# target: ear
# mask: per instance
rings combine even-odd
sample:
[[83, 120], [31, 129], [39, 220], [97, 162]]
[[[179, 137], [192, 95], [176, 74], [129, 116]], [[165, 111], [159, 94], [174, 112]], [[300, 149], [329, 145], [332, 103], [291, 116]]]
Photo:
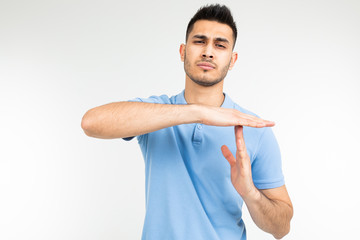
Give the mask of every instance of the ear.
[[229, 69], [230, 71], [233, 67], [236, 61], [237, 61], [238, 55], [236, 52], [233, 52], [231, 58], [230, 67], [229, 65]]
[[185, 51], [186, 45], [185, 44], [181, 44], [180, 47], [179, 51], [180, 53], [181, 61], [184, 62]]

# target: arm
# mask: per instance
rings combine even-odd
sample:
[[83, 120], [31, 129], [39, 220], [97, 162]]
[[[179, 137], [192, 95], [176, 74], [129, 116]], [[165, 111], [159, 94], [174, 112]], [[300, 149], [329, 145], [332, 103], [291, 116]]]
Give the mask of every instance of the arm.
[[191, 123], [202, 123], [207, 125], [224, 126], [244, 125], [245, 126], [257, 127], [274, 126], [273, 122], [267, 121], [241, 112], [234, 109], [229, 109], [196, 104], [179, 105], [136, 102], [115, 102], [93, 108], [86, 112], [82, 119], [81, 125], [84, 131], [88, 136], [107, 139], [114, 138], [122, 138], [135, 136], [155, 131], [164, 128], [176, 125]]
[[276, 239], [280, 239], [286, 235], [290, 230], [290, 221], [293, 215], [293, 207], [285, 186], [277, 188], [262, 190], [254, 191], [254, 195], [249, 195], [245, 202], [252, 218], [256, 225], [263, 230], [272, 234]]
[[293, 215], [293, 207], [285, 186], [272, 189], [260, 190], [255, 187], [252, 178], [250, 158], [247, 153], [243, 135], [243, 126], [236, 126], [235, 129], [237, 152], [236, 150], [236, 160], [226, 145], [223, 145], [221, 149], [224, 156], [230, 164], [231, 170], [231, 181], [237, 191], [243, 199], [255, 224], [263, 230], [272, 234], [275, 238], [279, 239], [285, 236], [290, 231], [290, 221]]

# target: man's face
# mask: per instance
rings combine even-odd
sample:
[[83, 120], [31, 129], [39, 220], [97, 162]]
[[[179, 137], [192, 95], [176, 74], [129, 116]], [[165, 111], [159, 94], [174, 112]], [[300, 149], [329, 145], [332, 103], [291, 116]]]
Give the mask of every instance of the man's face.
[[216, 22], [217, 21], [200, 20], [195, 22], [192, 30], [189, 34], [186, 45], [181, 45], [180, 50], [181, 58], [184, 63], [184, 67], [187, 77], [197, 84], [204, 86], [212, 86], [222, 81], [225, 77], [229, 69], [232, 68], [237, 58], [237, 54], [232, 52], [234, 42], [232, 29], [228, 25]]

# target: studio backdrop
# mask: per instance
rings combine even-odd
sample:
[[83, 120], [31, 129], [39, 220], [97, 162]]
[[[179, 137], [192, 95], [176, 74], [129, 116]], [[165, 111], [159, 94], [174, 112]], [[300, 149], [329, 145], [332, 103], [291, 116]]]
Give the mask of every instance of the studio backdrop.
[[[136, 139], [129, 142], [118, 139], [106, 140], [87, 137], [81, 129], [81, 117], [91, 108], [111, 102], [124, 101], [137, 97], [166, 94], [171, 97], [185, 88], [185, 75], [179, 53], [179, 45], [184, 42], [187, 23], [200, 6], [215, 2], [203, 1], [136, 1], [94, 0], [90, 1], [0, 0], [0, 7], [0, 220], [0, 239], [9, 240], [51, 240], [140, 239], [145, 213], [145, 193], [144, 162]], [[359, 181], [360, 89], [360, 2], [356, 0], [254, 1], [218, 1], [231, 9], [238, 27], [238, 38], [234, 51], [238, 52], [238, 60], [225, 79], [224, 90], [236, 103], [266, 119], [274, 120], [276, 125], [273, 129], [280, 146], [286, 184], [294, 206], [294, 214], [290, 233], [284, 239], [294, 240], [313, 239], [355, 239], [357, 235], [360, 197], [357, 190]], [[244, 219], [249, 239], [273, 239], [271, 235], [263, 232], [255, 226], [244, 205]]]

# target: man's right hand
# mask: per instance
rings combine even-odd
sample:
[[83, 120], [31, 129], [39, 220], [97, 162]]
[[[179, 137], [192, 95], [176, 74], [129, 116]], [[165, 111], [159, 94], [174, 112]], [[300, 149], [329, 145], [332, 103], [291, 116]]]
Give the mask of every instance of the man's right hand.
[[93, 108], [86, 112], [82, 119], [81, 126], [87, 135], [93, 137], [106, 139], [115, 138], [122, 138], [136, 136], [176, 125], [194, 123], [201, 123], [206, 125], [221, 126], [234, 126], [239, 125], [253, 127], [269, 127], [274, 126], [273, 122], [261, 119], [254, 116], [243, 113], [237, 110], [198, 104], [177, 105], [167, 104], [161, 104], [138, 102], [115, 102]]
[[264, 127], [271, 127], [275, 125], [273, 121], [264, 120], [255, 116], [243, 113], [235, 109], [231, 109], [225, 108], [202, 105], [197, 105], [200, 109], [199, 111], [201, 115], [201, 123], [206, 125], [221, 126], [235, 126], [239, 125], [259, 128]]

